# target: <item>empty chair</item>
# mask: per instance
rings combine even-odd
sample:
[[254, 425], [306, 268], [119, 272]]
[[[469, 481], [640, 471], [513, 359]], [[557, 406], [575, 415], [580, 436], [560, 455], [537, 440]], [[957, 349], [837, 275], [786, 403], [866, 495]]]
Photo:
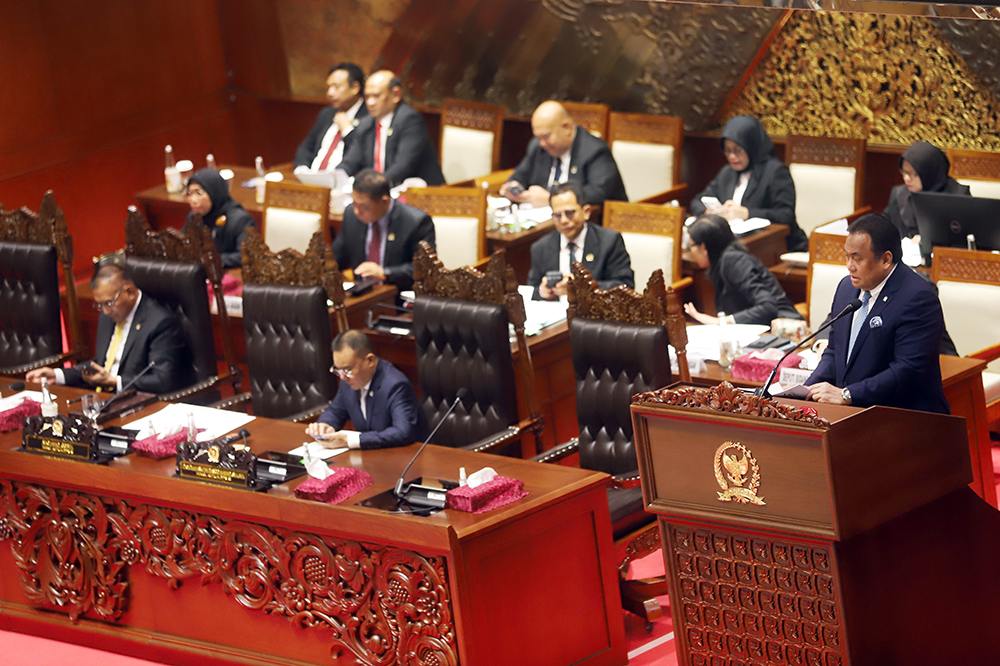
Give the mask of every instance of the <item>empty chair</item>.
[[441, 118], [440, 158], [446, 184], [450, 184], [492, 174], [499, 167], [503, 120], [503, 108], [498, 106], [449, 98], [444, 100]]
[[860, 208], [862, 203], [866, 149], [866, 142], [862, 139], [845, 139], [791, 135], [786, 138], [785, 159], [795, 185], [796, 197], [796, 220], [800, 228], [808, 235], [817, 227], [849, 215]]
[[964, 185], [969, 186], [972, 196], [1000, 199], [1000, 153], [957, 149], [949, 149], [946, 154], [951, 164], [950, 175]]
[[306, 252], [313, 234], [320, 232], [328, 243], [329, 239], [328, 221], [330, 202], [330, 188], [281, 181], [266, 183], [263, 219], [264, 242], [270, 247], [279, 250], [290, 248], [302, 253]]
[[[620, 232], [630, 257], [636, 285], [646, 284], [655, 270], [662, 269], [667, 279], [676, 289], [681, 287], [681, 238], [683, 229], [684, 211], [680, 207], [607, 201], [604, 206], [604, 227]], [[691, 282], [689, 277], [684, 282]]]
[[407, 191], [407, 203], [429, 214], [434, 222], [436, 253], [446, 268], [452, 269], [476, 264], [486, 256], [486, 233], [485, 228], [486, 206], [486, 193], [480, 188], [458, 187], [434, 187], [430, 188], [412, 188]]
[[653, 198], [659, 200], [669, 196], [672, 200], [685, 190], [670, 192], [679, 184], [683, 138], [683, 118], [639, 114], [610, 113], [608, 142], [631, 200], [637, 202]]

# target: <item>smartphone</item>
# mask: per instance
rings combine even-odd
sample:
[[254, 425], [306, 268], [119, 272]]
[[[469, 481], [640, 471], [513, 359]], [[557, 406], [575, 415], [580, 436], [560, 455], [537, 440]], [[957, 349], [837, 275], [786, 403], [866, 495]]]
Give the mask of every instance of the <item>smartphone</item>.
[[508, 188], [507, 189], [507, 194], [511, 197], [518, 197], [524, 192], [524, 188], [519, 184], [515, 184]]
[[87, 364], [81, 368], [81, 373], [84, 375], [91, 375], [96, 374], [97, 370], [96, 368], [89, 364]]
[[258, 455], [258, 460], [268, 461], [288, 465], [302, 466], [303, 465], [301, 456], [294, 456], [287, 453], [272, 451], [267, 451]]
[[555, 271], [550, 271], [545, 274], [546, 285], [549, 289], [553, 289], [563, 278], [563, 274], [559, 270]]

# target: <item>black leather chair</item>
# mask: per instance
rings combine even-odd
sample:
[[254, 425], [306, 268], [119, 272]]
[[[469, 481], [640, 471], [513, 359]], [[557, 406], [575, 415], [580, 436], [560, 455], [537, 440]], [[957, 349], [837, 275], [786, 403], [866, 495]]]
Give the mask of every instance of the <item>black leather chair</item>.
[[[415, 293], [413, 320], [420, 393], [424, 410], [432, 427], [438, 423], [456, 399], [459, 388], [466, 388], [466, 394], [435, 435], [434, 443], [480, 451], [515, 453], [514, 442], [521, 441], [520, 455], [538, 453], [543, 423], [534, 404], [533, 391], [527, 390], [531, 418], [520, 421], [517, 402], [518, 384], [511, 349], [509, 331], [512, 321], [522, 349], [527, 348], [524, 336], [524, 307], [513, 276], [500, 252], [492, 256], [483, 273], [468, 267], [447, 271], [428, 244], [421, 243], [414, 261]], [[526, 376], [533, 377], [529, 359], [524, 358]]]
[[243, 313], [250, 391], [216, 405], [225, 409], [250, 401], [255, 415], [303, 422], [316, 418], [334, 397], [337, 386], [333, 373], [331, 312], [327, 305], [328, 298], [341, 307], [335, 309], [339, 330], [346, 330], [346, 317], [342, 317], [344, 300], [343, 279], [323, 241], [322, 233], [315, 233], [305, 256], [291, 249], [272, 254], [255, 229], [248, 229], [243, 248]]
[[[665, 579], [625, 581], [630, 562], [655, 551], [661, 546], [654, 516], [644, 511], [630, 410], [632, 395], [670, 385], [672, 381], [668, 347], [668, 298], [672, 301], [669, 309], [679, 316], [680, 304], [672, 290], [666, 291], [661, 269], [654, 272], [643, 296], [623, 286], [608, 291], [600, 290], [582, 264], [575, 263], [569, 290], [570, 340], [576, 380], [576, 396], [579, 437], [534, 458], [542, 462], [556, 462], [578, 451], [580, 467], [609, 473], [608, 498], [620, 578], [623, 608], [644, 618], [649, 629], [652, 620], [663, 615], [656, 597], [667, 593]], [[680, 352], [687, 346], [685, 336], [675, 344]]]
[[[72, 268], [73, 257], [72, 240], [67, 231], [65, 219], [50, 190], [45, 196], [38, 214], [24, 208], [7, 212], [0, 204], [0, 375], [21, 376], [32, 369], [85, 357], [80, 332], [80, 319]], [[66, 327], [74, 347], [67, 353], [63, 353], [62, 327], [58, 265], [62, 264], [67, 285]]]
[[[154, 232], [135, 207], [130, 207], [126, 225], [126, 252], [128, 269], [134, 282], [143, 292], [174, 313], [180, 323], [193, 360], [192, 385], [178, 391], [160, 396], [162, 400], [209, 404], [221, 399], [221, 386], [232, 383], [236, 394], [240, 391], [241, 372], [238, 368], [231, 342], [231, 327], [221, 294], [221, 260], [209, 233], [203, 225], [190, 225], [186, 236], [172, 230]], [[224, 351], [229, 371], [219, 375], [212, 318], [206, 286], [210, 275], [215, 293], [221, 337], [224, 341]]]

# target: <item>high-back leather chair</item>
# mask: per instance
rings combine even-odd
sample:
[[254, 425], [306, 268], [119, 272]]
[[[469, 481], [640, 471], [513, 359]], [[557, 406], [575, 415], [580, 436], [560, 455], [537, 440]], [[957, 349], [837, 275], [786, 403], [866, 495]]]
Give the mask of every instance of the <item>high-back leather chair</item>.
[[217, 405], [226, 409], [250, 400], [255, 415], [301, 422], [317, 417], [334, 397], [337, 385], [331, 372], [333, 363], [331, 321], [327, 300], [333, 300], [339, 330], [347, 330], [342, 276], [320, 232], [314, 234], [305, 255], [289, 249], [276, 253], [270, 251], [255, 229], [248, 229], [243, 246], [243, 317], [251, 392]]
[[269, 246], [279, 250], [289, 248], [305, 253], [308, 249], [313, 234], [319, 232], [323, 234], [325, 241], [330, 242], [328, 223], [331, 192], [329, 188], [299, 183], [281, 181], [266, 183], [263, 219], [262, 223], [264, 240]]
[[[520, 350], [528, 350], [524, 332], [525, 310], [512, 269], [506, 265], [502, 252], [494, 253], [482, 273], [469, 267], [448, 271], [427, 243], [421, 242], [414, 260], [414, 290], [417, 295], [413, 315], [420, 392], [424, 409], [432, 428], [437, 424], [457, 397], [459, 389], [466, 389], [466, 394], [435, 436], [434, 443], [480, 451], [501, 451], [520, 439], [522, 456], [533, 455], [540, 449], [542, 423], [533, 393], [533, 369], [528, 353], [520, 354], [522, 382], [517, 381], [508, 328], [513, 324]], [[517, 398], [519, 383], [524, 391], [529, 417], [522, 421], [519, 416]]]
[[429, 187], [425, 188], [410, 188], [407, 192], [407, 203], [429, 214], [435, 227], [436, 255], [443, 263], [446, 268], [453, 269], [476, 264], [486, 256], [486, 193], [481, 188], [459, 187]]
[[[126, 253], [129, 272], [137, 287], [171, 312], [179, 321], [193, 360], [195, 384], [179, 391], [160, 396], [161, 400], [205, 403], [220, 400], [220, 387], [232, 383], [235, 394], [240, 391], [241, 372], [238, 367], [232, 340], [232, 329], [222, 292], [222, 264], [211, 235], [204, 224], [189, 224], [185, 235], [171, 229], [158, 232], [153, 230], [136, 206], [129, 206], [126, 224]], [[218, 312], [217, 319], [228, 373], [219, 374], [207, 283], [212, 284]]]
[[[0, 375], [22, 376], [31, 369], [83, 358], [86, 354], [82, 340], [79, 308], [72, 265], [74, 257], [72, 241], [61, 209], [56, 204], [51, 190], [44, 195], [38, 215], [25, 208], [7, 212], [0, 203]], [[58, 267], [62, 264], [66, 301], [66, 323], [73, 347], [63, 354], [62, 329]]]
[[444, 100], [441, 117], [440, 156], [441, 164], [446, 183], [451, 184], [490, 174], [499, 167], [503, 122], [503, 110], [501, 106], [448, 98]]
[[951, 164], [950, 175], [961, 183], [969, 186], [972, 196], [1000, 199], [1000, 153], [985, 151], [977, 151], [961, 149], [947, 149], [947, 156]]
[[660, 203], [678, 198], [687, 188], [680, 188], [681, 160], [684, 133], [683, 118], [642, 114], [622, 113], [610, 113], [608, 143], [617, 164], [630, 200], [636, 202], [651, 200]]
[[573, 276], [568, 289], [571, 344], [577, 391], [578, 438], [536, 457], [541, 462], [554, 462], [578, 451], [581, 467], [610, 473], [608, 495], [624, 608], [641, 616], [649, 622], [663, 614], [655, 597], [667, 594], [664, 579], [651, 583], [625, 580], [630, 562], [659, 548], [659, 539], [650, 536], [657, 529], [654, 517], [645, 512], [641, 494], [630, 410], [632, 396], [653, 387], [662, 387], [673, 383], [667, 345], [672, 339], [680, 356], [687, 347], [680, 302], [673, 290], [665, 287], [662, 271], [655, 271], [642, 295], [622, 286], [602, 291], [581, 263], [573, 264]]

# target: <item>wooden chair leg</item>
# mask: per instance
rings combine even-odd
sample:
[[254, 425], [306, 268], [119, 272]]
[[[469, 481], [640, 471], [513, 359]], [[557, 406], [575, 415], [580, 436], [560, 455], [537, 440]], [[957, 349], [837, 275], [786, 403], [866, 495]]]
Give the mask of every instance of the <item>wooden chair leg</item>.
[[651, 622], [663, 616], [663, 610], [656, 597], [666, 593], [666, 583], [664, 579], [648, 579], [635, 581], [627, 580], [622, 580], [620, 584], [622, 603], [624, 609], [642, 618], [647, 625], [648, 630]]

